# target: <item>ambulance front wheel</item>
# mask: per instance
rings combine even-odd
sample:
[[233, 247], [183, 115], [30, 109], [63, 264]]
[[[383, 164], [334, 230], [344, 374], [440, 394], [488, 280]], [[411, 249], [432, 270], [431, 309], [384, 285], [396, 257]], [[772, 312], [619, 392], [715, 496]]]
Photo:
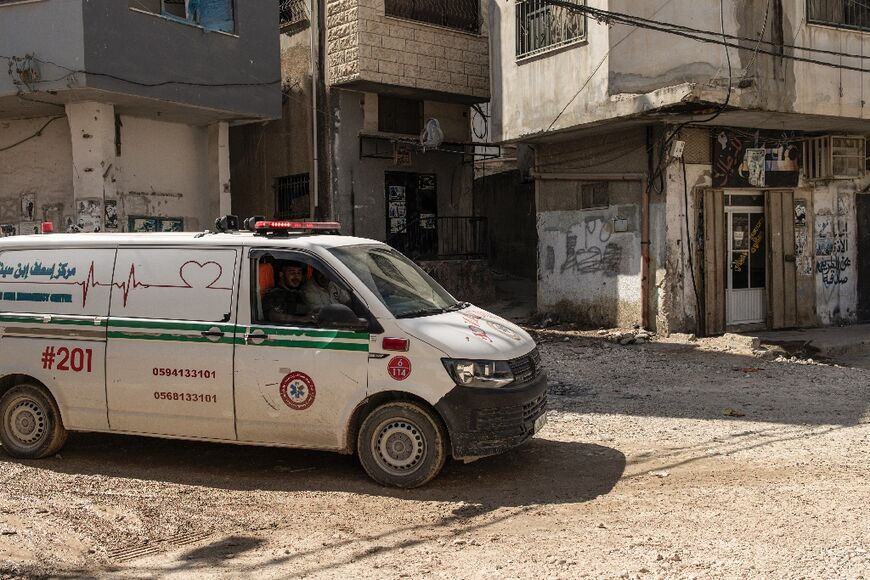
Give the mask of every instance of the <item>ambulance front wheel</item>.
[[377, 407], [363, 420], [358, 437], [357, 450], [361, 464], [371, 478], [383, 485], [404, 488], [412, 488], [424, 485], [436, 477], [444, 465], [447, 455], [447, 438], [441, 422], [429, 409], [412, 402], [393, 402]]
[[0, 400], [0, 439], [5, 450], [13, 457], [25, 459], [39, 459], [55, 454], [62, 448], [66, 441], [68, 433], [63, 425], [58, 407], [49, 393], [40, 387], [28, 384], [21, 384], [10, 389]]

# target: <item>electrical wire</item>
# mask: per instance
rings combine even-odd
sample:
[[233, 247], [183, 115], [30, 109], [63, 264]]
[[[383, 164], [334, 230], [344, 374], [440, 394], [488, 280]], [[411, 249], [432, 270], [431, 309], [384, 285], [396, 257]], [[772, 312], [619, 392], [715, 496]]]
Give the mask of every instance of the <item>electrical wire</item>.
[[[280, 79], [262, 82], [205, 82], [178, 80], [169, 80], [150, 82], [137, 80], [106, 72], [70, 68], [52, 61], [32, 56], [32, 60], [68, 71], [69, 75], [50, 81], [37, 81], [41, 82], [55, 82], [76, 74], [80, 74], [111, 79], [126, 83], [149, 88], [171, 85], [201, 87], [255, 87], [270, 86], [282, 83]], [[12, 62], [16, 58], [0, 54], [0, 58]]]
[[29, 141], [36, 138], [41, 136], [43, 131], [51, 124], [55, 121], [66, 117], [62, 116], [56, 116], [51, 118], [40, 127], [36, 132], [29, 136], [19, 141], [7, 146], [0, 147], [0, 152], [8, 151]]
[[763, 26], [751, 58], [748, 64], [744, 68], [744, 73], [739, 84], [748, 77], [750, 70], [755, 66], [759, 53], [758, 51], [766, 33], [770, 15], [772, 0], [767, 0], [767, 1]]
[[[642, 29], [652, 30], [686, 38], [709, 44], [715, 44], [738, 49], [745, 49], [739, 43], [728, 42], [728, 38], [757, 43], [757, 39], [727, 35], [723, 36], [715, 32], [692, 28], [633, 16], [620, 13], [596, 9], [585, 5], [572, 4], [563, 0], [541, 0], [547, 3], [587, 14], [600, 21], [608, 23], [614, 22]], [[811, 58], [785, 54], [776, 51], [759, 48], [757, 52], [783, 59], [812, 64], [843, 70], [848, 70], [857, 72], [870, 73], [870, 69], [860, 67], [829, 62]], [[867, 56], [830, 51], [823, 51], [795, 45], [781, 45], [766, 41], [760, 43], [782, 48], [788, 48], [822, 53], [840, 57], [867, 60]]]

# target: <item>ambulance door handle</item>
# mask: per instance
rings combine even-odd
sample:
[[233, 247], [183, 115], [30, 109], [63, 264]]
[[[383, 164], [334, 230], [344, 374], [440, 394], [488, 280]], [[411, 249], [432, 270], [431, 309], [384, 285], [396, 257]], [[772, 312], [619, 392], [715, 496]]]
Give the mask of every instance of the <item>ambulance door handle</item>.
[[264, 331], [260, 330], [256, 330], [251, 332], [247, 332], [244, 337], [245, 344], [260, 344], [268, 339], [268, 335]]
[[218, 329], [212, 329], [210, 330], [201, 332], [202, 336], [210, 339], [212, 338], [219, 339], [224, 337], [225, 333]]

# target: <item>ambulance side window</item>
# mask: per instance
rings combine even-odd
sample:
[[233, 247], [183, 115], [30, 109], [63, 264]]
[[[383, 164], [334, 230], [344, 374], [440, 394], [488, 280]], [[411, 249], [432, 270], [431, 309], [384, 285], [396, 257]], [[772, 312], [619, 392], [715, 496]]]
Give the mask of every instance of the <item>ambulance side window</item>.
[[328, 270], [307, 256], [295, 256], [291, 254], [265, 255], [255, 260], [255, 269], [252, 302], [255, 306], [254, 317], [257, 322], [266, 324], [317, 327], [318, 315], [323, 307], [338, 305], [346, 306], [359, 316], [364, 316], [364, 310], [341, 281], [337, 280]]

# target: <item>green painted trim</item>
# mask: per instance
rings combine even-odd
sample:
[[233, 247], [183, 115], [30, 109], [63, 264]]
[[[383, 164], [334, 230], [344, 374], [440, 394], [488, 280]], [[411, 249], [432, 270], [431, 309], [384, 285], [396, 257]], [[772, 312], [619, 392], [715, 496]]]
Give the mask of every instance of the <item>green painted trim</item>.
[[236, 327], [233, 325], [228, 325], [224, 323], [207, 323], [185, 322], [161, 321], [118, 319], [109, 319], [109, 328], [142, 329], [167, 330], [176, 330], [207, 331], [213, 328], [219, 328], [222, 332], [229, 333], [235, 332]]
[[236, 338], [236, 344], [245, 346], [258, 347], [291, 348], [344, 351], [369, 352], [369, 345], [365, 343], [325, 342], [268, 340], [258, 344], [251, 342], [245, 343], [244, 338]]
[[99, 324], [95, 324], [94, 320], [98, 316], [93, 316], [89, 318], [61, 318], [66, 315], [47, 314], [46, 316], [51, 316], [51, 322], [44, 322], [43, 316], [14, 315], [8, 316], [0, 316], [0, 322], [9, 323], [32, 323], [44, 326], [57, 325], [99, 327], [107, 327], [107, 320], [101, 320]]
[[108, 339], [140, 340], [147, 341], [180, 342], [187, 342], [217, 344], [234, 344], [235, 340], [233, 336], [220, 338], [219, 340], [211, 340], [206, 337], [191, 335], [145, 334], [135, 334], [123, 332], [118, 332], [108, 331]]
[[[360, 333], [344, 331], [320, 330], [314, 329], [294, 328], [254, 325], [247, 328], [249, 332], [260, 330], [270, 335], [285, 336], [315, 337], [322, 338], [332, 338], [362, 340], [368, 340], [370, 335], [367, 333]], [[244, 331], [244, 325], [239, 328]]]

